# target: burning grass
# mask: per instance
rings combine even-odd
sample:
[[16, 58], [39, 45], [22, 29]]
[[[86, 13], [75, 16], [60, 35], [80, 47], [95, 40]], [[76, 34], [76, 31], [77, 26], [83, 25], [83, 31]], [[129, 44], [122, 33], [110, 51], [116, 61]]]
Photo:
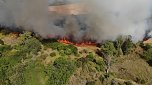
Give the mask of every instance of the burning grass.
[[78, 42], [75, 41], [75, 42], [65, 37], [63, 38], [59, 38], [57, 41], [61, 43], [67, 44], [71, 44], [77, 46], [96, 46], [97, 44], [95, 41], [89, 40]]
[[98, 42], [97, 44], [95, 40], [88, 39], [80, 40], [74, 40], [73, 37], [69, 36], [63, 36], [65, 37], [59, 36], [54, 36], [48, 35], [47, 37], [50, 39], [57, 39], [57, 43], [58, 42], [65, 44], [71, 44], [71, 45], [83, 47], [84, 46], [97, 46], [98, 44]]

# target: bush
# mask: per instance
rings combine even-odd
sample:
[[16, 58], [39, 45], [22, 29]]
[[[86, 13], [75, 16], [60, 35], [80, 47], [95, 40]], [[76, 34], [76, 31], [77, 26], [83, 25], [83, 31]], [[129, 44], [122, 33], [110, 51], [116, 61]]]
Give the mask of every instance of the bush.
[[78, 49], [73, 45], [67, 45], [65, 48], [65, 52], [66, 50], [65, 54], [70, 54], [68, 55], [72, 54], [77, 55], [78, 53]]
[[16, 45], [11, 47], [12, 46], [6, 45], [0, 45], [0, 51], [2, 55], [2, 59], [4, 60], [12, 66], [14, 66], [18, 63], [20, 63], [22, 59], [26, 59], [27, 58], [27, 54], [31, 53], [35, 53], [34, 54], [38, 52], [41, 48], [41, 43], [35, 38], [33, 38], [29, 35], [25, 33], [25, 34], [20, 35], [19, 40], [18, 44], [17, 42]]
[[134, 46], [134, 44], [131, 39], [132, 38], [127, 38], [124, 42], [122, 46], [122, 48], [123, 54], [127, 54], [131, 53], [132, 50]]
[[148, 44], [140, 43], [140, 45], [143, 49], [144, 50], [142, 56], [141, 54], [141, 58], [145, 59], [150, 66], [152, 66], [152, 45], [150, 44]]
[[94, 57], [93, 53], [90, 52], [86, 57], [87, 59], [88, 57], [88, 60], [93, 62], [95, 60]]
[[3, 52], [11, 50], [11, 46], [9, 45], [0, 45], [0, 52], [3, 53]]
[[120, 36], [120, 38], [119, 36], [115, 42], [115, 48], [117, 49], [118, 53], [118, 55], [123, 55], [122, 48], [122, 46], [124, 42], [124, 40], [122, 36]]
[[147, 51], [145, 50], [141, 56], [142, 58], [146, 60], [149, 65], [152, 66], [152, 48], [148, 49]]
[[78, 51], [76, 47], [72, 45], [65, 45], [61, 43], [57, 42], [52, 42], [54, 43], [50, 43], [45, 46], [52, 48], [54, 50], [60, 51], [58, 52], [62, 55], [71, 55], [72, 54], [77, 55]]
[[106, 54], [112, 56], [117, 55], [117, 51], [115, 47], [113, 42], [111, 41], [106, 41], [105, 43], [101, 45], [101, 50]]
[[146, 60], [152, 60], [152, 47], [151, 49], [147, 49], [149, 50], [143, 52], [142, 58], [144, 58]]
[[100, 57], [98, 58], [99, 57], [95, 58], [95, 63], [98, 65], [103, 65], [104, 63], [104, 62], [103, 58]]
[[8, 75], [9, 71], [13, 70], [12, 69], [12, 64], [11, 66], [10, 62], [8, 58], [3, 57], [1, 58], [0, 59], [0, 84], [4, 85], [8, 85], [9, 82], [10, 84], [9, 79], [9, 73]]
[[18, 50], [24, 54], [28, 53], [32, 53], [36, 54], [39, 50], [40, 52], [41, 46], [41, 42], [35, 38], [34, 39], [31, 35], [31, 33], [27, 32], [28, 33], [21, 34], [18, 40], [19, 40], [18, 43], [13, 47], [17, 50]]
[[41, 47], [41, 43], [35, 38], [30, 38], [32, 39], [27, 40], [25, 44], [20, 47], [22, 47], [22, 51], [23, 49], [25, 53], [26, 50], [26, 53], [30, 53], [31, 52], [35, 54], [39, 51], [40, 51]]
[[48, 75], [51, 76], [49, 78], [48, 85], [66, 85], [66, 84], [68, 80], [75, 70], [76, 69], [76, 65], [74, 61], [67, 60], [67, 59], [63, 57], [59, 57], [61, 58], [56, 59], [53, 65], [52, 67], [51, 65], [51, 71], [49, 72], [52, 72]]

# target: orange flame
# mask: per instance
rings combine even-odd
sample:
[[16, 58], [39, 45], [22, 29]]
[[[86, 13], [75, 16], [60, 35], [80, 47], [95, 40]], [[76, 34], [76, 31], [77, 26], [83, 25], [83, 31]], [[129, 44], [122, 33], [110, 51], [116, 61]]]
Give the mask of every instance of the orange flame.
[[66, 44], [71, 44], [77, 46], [96, 46], [97, 44], [97, 43], [90, 41], [84, 41], [79, 43], [73, 42], [69, 40], [67, 39], [69, 38], [63, 37], [65, 38], [58, 39], [58, 43], [59, 42]]

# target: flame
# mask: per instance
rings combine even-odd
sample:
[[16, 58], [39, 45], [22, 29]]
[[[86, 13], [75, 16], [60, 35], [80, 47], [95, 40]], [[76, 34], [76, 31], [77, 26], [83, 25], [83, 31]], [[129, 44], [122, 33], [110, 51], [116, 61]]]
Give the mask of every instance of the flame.
[[64, 37], [59, 39], [56, 41], [66, 44], [71, 44], [77, 46], [96, 46], [98, 44], [92, 41], [88, 41], [78, 42], [80, 43], [70, 41], [68, 38]]

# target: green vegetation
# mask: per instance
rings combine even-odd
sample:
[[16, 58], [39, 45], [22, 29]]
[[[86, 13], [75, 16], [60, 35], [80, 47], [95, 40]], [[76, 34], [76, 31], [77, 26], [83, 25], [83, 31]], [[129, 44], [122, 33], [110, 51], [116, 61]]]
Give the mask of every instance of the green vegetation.
[[[23, 70], [25, 70], [24, 67], [24, 65], [22, 65], [22, 61], [26, 59], [31, 56], [28, 56], [26, 55], [31, 53], [34, 54], [38, 52], [41, 48], [41, 43], [36, 39], [29, 36], [22, 36], [27, 34], [26, 33], [24, 34], [19, 37], [19, 41], [15, 46], [5, 45], [0, 45], [1, 58], [0, 59], [0, 73], [1, 73], [0, 75], [2, 79], [0, 79], [0, 83], [2, 83], [2, 85], [7, 85], [9, 83], [21, 85], [22, 84], [24, 80], [22, 78], [23, 75], [22, 74]], [[12, 78], [15, 74], [19, 74], [18, 75], [14, 77], [18, 78], [19, 76], [19, 79], [17, 79], [14, 81], [11, 80], [14, 78]], [[14, 69], [15, 68], [17, 69]]]
[[72, 45], [65, 45], [61, 43], [57, 42], [52, 42], [54, 43], [47, 43], [46, 46], [52, 48], [54, 50], [60, 51], [58, 52], [62, 55], [73, 55], [71, 54], [77, 55], [78, 53], [78, 51], [76, 47]]
[[16, 46], [14, 46], [15, 49], [21, 51], [22, 53], [23, 54], [32, 52], [33, 53], [38, 53], [36, 52], [40, 51], [41, 47], [41, 42], [35, 38], [34, 39], [31, 35], [31, 33], [27, 32], [28, 33], [21, 34], [18, 40], [18, 44], [17, 42]]
[[67, 58], [61, 57], [57, 59], [56, 59], [53, 65], [52, 67], [51, 65], [51, 73], [48, 73], [49, 77], [50, 75], [48, 85], [67, 85], [65, 84], [69, 81], [68, 80], [75, 70], [76, 68], [75, 62], [70, 60], [65, 59]]
[[103, 45], [102, 43], [101, 50], [106, 54], [112, 56], [117, 54], [117, 51], [115, 47], [113, 42], [111, 41], [106, 41]]
[[107, 41], [102, 44], [101, 47], [100, 46], [102, 52], [107, 55], [112, 56], [129, 55], [127, 54], [129, 54], [133, 51], [134, 45], [134, 44], [130, 37], [124, 38], [126, 39], [122, 38], [122, 36], [119, 37], [118, 37], [116, 41]]
[[152, 46], [149, 44], [145, 44], [147, 45], [142, 45], [142, 46], [144, 50], [142, 55], [141, 56], [142, 58], [146, 60], [148, 64], [152, 66]]
[[124, 41], [122, 36], [120, 36], [120, 38], [119, 36], [115, 42], [115, 47], [118, 52], [118, 55], [123, 55], [122, 46]]
[[122, 50], [124, 54], [128, 54], [131, 53], [134, 46], [134, 44], [132, 40], [130, 39], [132, 38], [126, 38], [126, 39], [123, 44], [122, 46]]
[[16, 38], [16, 42], [13, 44], [7, 44], [5, 38], [8, 37], [9, 33], [1, 34], [0, 41], [0, 85], [72, 85], [72, 83], [79, 85], [134, 85], [134, 83], [146, 85], [150, 85], [152, 81], [150, 80], [152, 77], [151, 69], [152, 63], [152, 44], [145, 44], [141, 42], [137, 44], [133, 43], [130, 37], [124, 38], [122, 36], [118, 37], [115, 41], [106, 41], [100, 44], [100, 47], [87, 46], [85, 47], [79, 47], [72, 45], [60, 43], [55, 39], [40, 40], [33, 36], [31, 32], [26, 32], [21, 34]]

